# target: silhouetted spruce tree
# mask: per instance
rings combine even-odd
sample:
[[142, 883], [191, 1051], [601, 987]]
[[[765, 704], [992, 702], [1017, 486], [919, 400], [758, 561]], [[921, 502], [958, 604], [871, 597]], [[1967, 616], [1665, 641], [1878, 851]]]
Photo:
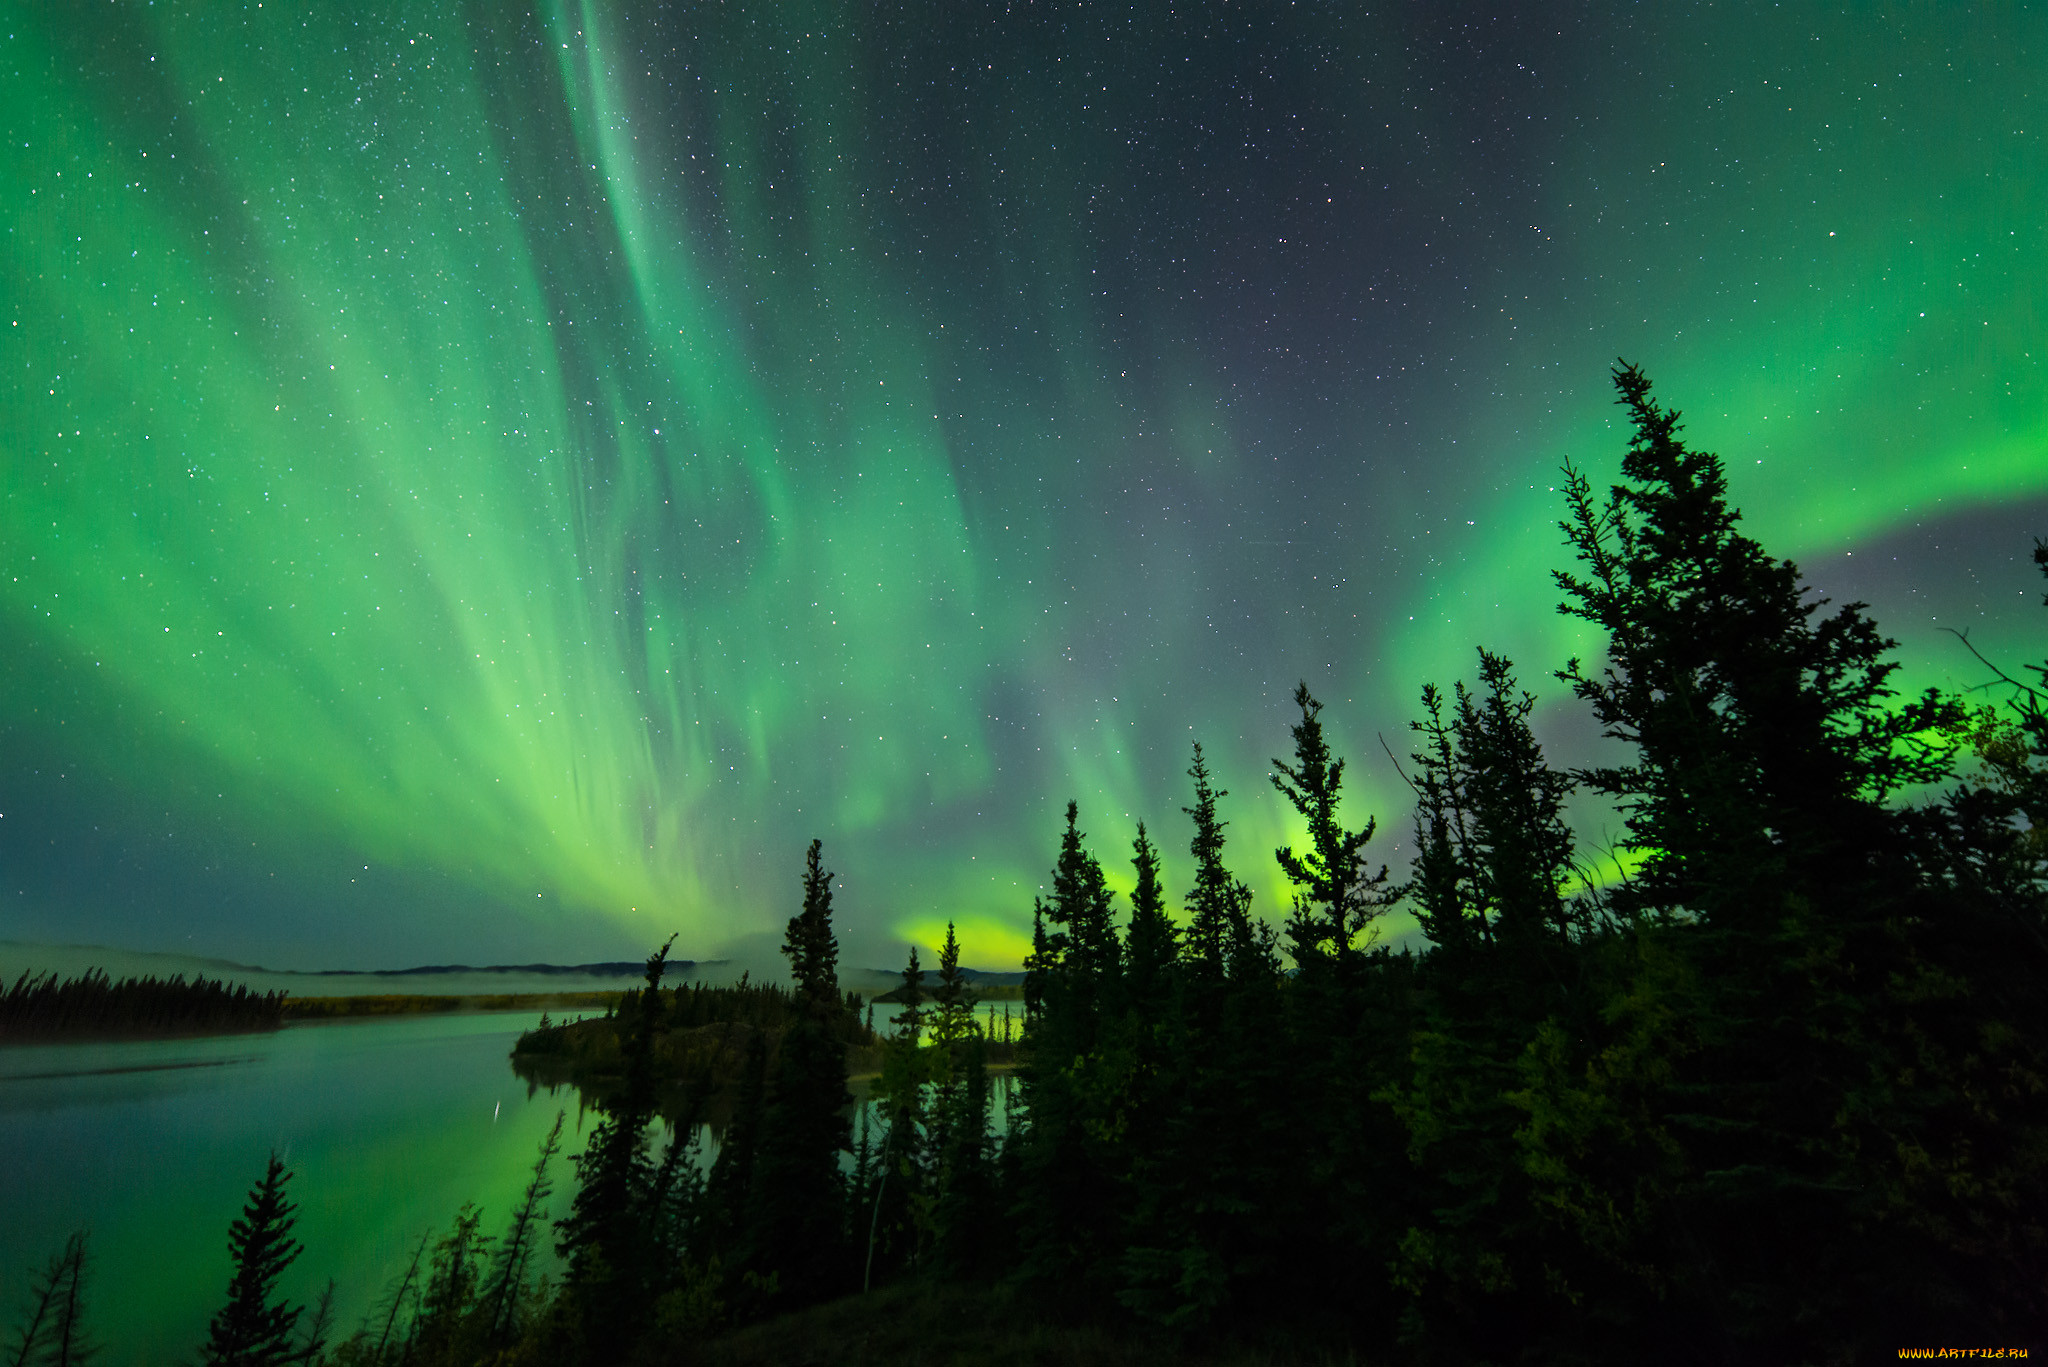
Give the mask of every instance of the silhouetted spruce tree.
[[1589, 770], [1585, 781], [1623, 804], [1631, 845], [1643, 862], [1620, 899], [1638, 908], [1680, 909], [1715, 926], [1773, 934], [1787, 899], [1869, 879], [1868, 852], [1887, 843], [1893, 823], [1881, 800], [1905, 787], [1936, 781], [1946, 772], [1945, 757], [1913, 741], [1940, 724], [1949, 710], [1932, 694], [1893, 707], [1893, 646], [1856, 603], [1818, 617], [1826, 602], [1810, 597], [1793, 562], [1773, 559], [1737, 530], [1719, 457], [1687, 448], [1679, 438], [1679, 414], [1658, 406], [1640, 369], [1623, 364], [1614, 379], [1634, 428], [1619, 484], [1597, 504], [1583, 475], [1567, 470], [1570, 517], [1563, 527], [1585, 570], [1556, 576], [1567, 597], [1560, 610], [1600, 626], [1608, 637], [1607, 663], [1594, 673], [1574, 661], [1561, 675], [1591, 707], [1608, 735], [1636, 747], [1636, 763]]
[[[1919, 1257], [1893, 1259], [1897, 1284], [1881, 1288], [1891, 1305], [1914, 1307], [1922, 1322], [1975, 1323], [2017, 1339], [2048, 1318], [2048, 1223], [2039, 1214], [2048, 1208], [2048, 805], [2048, 694], [1998, 668], [1997, 679], [2011, 691], [2004, 709], [1956, 721], [1980, 760], [1975, 773], [1936, 803], [1902, 814], [1924, 877], [1887, 928], [1894, 952], [1883, 973], [1882, 1061], [1869, 1068], [1870, 1085], [1853, 1099], [1879, 1137], [1861, 1143], [1857, 1180], [1877, 1194], [1884, 1222]], [[2036, 542], [2035, 562], [2048, 573], [2048, 544]], [[2048, 664], [2027, 670], [2048, 686]]]
[[302, 1317], [298, 1333], [297, 1360], [309, 1364], [328, 1362], [327, 1350], [334, 1331], [334, 1306], [339, 1283], [331, 1276], [310, 1309], [310, 1313]]
[[1470, 772], [1469, 785], [1480, 888], [1497, 937], [1516, 957], [1567, 942], [1586, 925], [1586, 916], [1565, 894], [1575, 875], [1575, 838], [1564, 811], [1576, 780], [1549, 766], [1528, 722], [1537, 698], [1517, 685], [1508, 659], [1481, 649], [1478, 656], [1484, 698], [1460, 697], [1459, 736]]
[[[1483, 697], [1457, 683], [1451, 717], [1444, 719], [1442, 697], [1432, 685], [1423, 690], [1426, 719], [1412, 725], [1427, 738], [1425, 749], [1414, 756], [1420, 770], [1417, 840], [1425, 855], [1416, 888], [1426, 931], [1439, 947], [1456, 951], [1467, 938], [1506, 949], [1499, 962], [1517, 964], [1539, 978], [1555, 971], [1553, 948], [1568, 943], [1585, 918], [1564, 893], [1574, 874], [1575, 839], [1563, 811], [1575, 780], [1548, 766], [1527, 722], [1537, 700], [1515, 683], [1511, 662], [1482, 648], [1479, 655]], [[1439, 895], [1455, 917], [1449, 921], [1431, 906]], [[1439, 875], [1436, 860], [1448, 859]]]
[[1377, 828], [1371, 817], [1356, 831], [1343, 826], [1340, 810], [1345, 762], [1331, 750], [1320, 720], [1322, 706], [1302, 683], [1293, 695], [1301, 720], [1291, 728], [1294, 761], [1274, 760], [1272, 782], [1308, 825], [1309, 848], [1298, 855], [1290, 846], [1276, 850], [1276, 860], [1296, 890], [1287, 933], [1297, 972], [1284, 998], [1293, 1058], [1293, 1124], [1306, 1157], [1292, 1191], [1315, 1196], [1301, 1211], [1302, 1226], [1276, 1252], [1290, 1261], [1276, 1274], [1277, 1284], [1292, 1291], [1303, 1313], [1320, 1313], [1346, 1296], [1370, 1318], [1384, 1299], [1360, 1299], [1361, 1291], [1383, 1293], [1382, 1287], [1358, 1288], [1336, 1270], [1366, 1260], [1380, 1263], [1404, 1217], [1396, 1210], [1401, 1193], [1376, 1177], [1399, 1147], [1400, 1127], [1387, 1106], [1372, 1099], [1405, 1065], [1403, 1042], [1412, 1024], [1408, 1001], [1411, 960], [1371, 948], [1390, 899], [1387, 869], [1371, 870], [1362, 852]]
[[1417, 765], [1415, 831], [1417, 850], [1411, 866], [1411, 879], [1401, 891], [1412, 907], [1420, 928], [1440, 956], [1462, 959], [1484, 936], [1484, 928], [1474, 914], [1478, 897], [1473, 886], [1476, 876], [1470, 855], [1472, 818], [1465, 808], [1464, 765], [1458, 752], [1455, 722], [1444, 716], [1445, 698], [1434, 684], [1425, 684], [1422, 691], [1423, 718], [1409, 724], [1422, 735], [1424, 748], [1410, 756]]
[[1159, 856], [1140, 821], [1133, 841], [1132, 861], [1135, 877], [1123, 955], [1122, 1014], [1106, 1019], [1098, 1042], [1077, 1073], [1087, 1083], [1085, 1127], [1095, 1137], [1096, 1162], [1115, 1185], [1114, 1205], [1101, 1213], [1109, 1241], [1125, 1250], [1134, 1244], [1149, 1246], [1157, 1240], [1158, 1193], [1173, 1114], [1181, 1103], [1174, 1002], [1179, 935], [1165, 911]]
[[[1210, 785], [1202, 746], [1196, 741], [1189, 776], [1194, 780], [1196, 807], [1182, 809], [1194, 819], [1195, 888], [1187, 895], [1188, 926], [1179, 938], [1166, 1013], [1166, 1074], [1159, 1085], [1161, 1135], [1153, 1146], [1134, 1155], [1130, 1174], [1135, 1188], [1119, 1256], [1117, 1301], [1140, 1317], [1176, 1328], [1203, 1323], [1214, 1310], [1225, 1274], [1210, 1204], [1220, 1172], [1216, 1142], [1236, 1118], [1219, 1092], [1230, 918], [1239, 899], [1248, 902], [1251, 890], [1233, 879], [1221, 860], [1224, 823], [1216, 816], [1217, 793]], [[1132, 940], [1141, 940], [1133, 917]]]
[[[897, 1004], [899, 1009], [892, 1019], [895, 1030], [894, 1039], [906, 1045], [905, 1058], [916, 1059], [916, 1054], [907, 1052], [920, 1046], [924, 1037], [926, 1020], [929, 1014], [924, 1005], [929, 995], [923, 990], [926, 971], [922, 968], [917, 946], [910, 947], [897, 992]], [[921, 1070], [908, 1067], [906, 1075], [915, 1075]]]
[[1185, 898], [1188, 916], [1157, 1037], [1163, 1045], [1157, 1082], [1146, 1091], [1145, 1137], [1131, 1157], [1130, 1180], [1134, 1188], [1119, 1270], [1118, 1299], [1128, 1310], [1174, 1329], [1192, 1333], [1269, 1294], [1276, 1244], [1298, 1235], [1302, 1200], [1289, 1200], [1276, 1170], [1290, 1164], [1296, 1144], [1280, 1132], [1292, 1122], [1291, 1107], [1276, 1104], [1288, 1062], [1270, 934], [1250, 920], [1251, 889], [1232, 875], [1223, 860], [1225, 822], [1217, 815], [1217, 801], [1228, 794], [1212, 788], [1202, 748], [1196, 743], [1190, 770], [1196, 805], [1183, 809], [1193, 820], [1194, 885]]
[[485, 1349], [484, 1336], [487, 1325], [477, 1313], [480, 1294], [489, 1263], [489, 1238], [481, 1232], [481, 1213], [473, 1203], [464, 1203], [447, 1234], [434, 1243], [419, 1312], [412, 1328], [406, 1358], [429, 1367], [449, 1367], [474, 1362]]
[[1156, 1020], [1170, 999], [1172, 971], [1177, 957], [1177, 930], [1166, 914], [1164, 894], [1160, 879], [1160, 861], [1141, 820], [1134, 840], [1132, 863], [1137, 877], [1131, 897], [1131, 913], [1126, 939], [1128, 1001], [1138, 1020]]
[[1055, 943], [1052, 932], [1047, 929], [1044, 899], [1034, 898], [1032, 946], [1024, 960], [1025, 976], [1022, 990], [1026, 1028], [1031, 1017], [1039, 1012], [1044, 1003], [1046, 990], [1053, 966], [1060, 951], [1060, 945]]
[[296, 1209], [284, 1196], [284, 1186], [291, 1176], [278, 1154], [272, 1153], [263, 1176], [252, 1189], [240, 1217], [230, 1224], [229, 1245], [234, 1267], [226, 1303], [212, 1319], [201, 1359], [210, 1367], [270, 1367], [302, 1360], [304, 1355], [292, 1334], [304, 1310], [277, 1297], [276, 1282], [303, 1249], [292, 1237]]
[[423, 1232], [415, 1242], [407, 1265], [357, 1333], [338, 1346], [333, 1361], [346, 1367], [382, 1366], [405, 1358], [410, 1352], [411, 1333], [421, 1299], [421, 1275], [427, 1261], [431, 1233]]
[[1236, 924], [1246, 919], [1251, 890], [1228, 872], [1221, 859], [1225, 823], [1216, 817], [1216, 801], [1228, 793], [1212, 789], [1201, 745], [1195, 742], [1189, 775], [1194, 781], [1195, 807], [1182, 809], [1193, 821], [1196, 829], [1190, 846], [1196, 862], [1196, 882], [1186, 901], [1190, 924], [1182, 941], [1178, 976], [1199, 997], [1219, 991], [1226, 977]]
[[1320, 721], [1322, 706], [1301, 682], [1293, 697], [1302, 719], [1290, 729], [1296, 746], [1293, 765], [1275, 758], [1272, 783], [1307, 822], [1310, 847], [1298, 856], [1290, 846], [1276, 850], [1276, 860], [1298, 890], [1288, 926], [1290, 945], [1300, 972], [1313, 977], [1327, 966], [1347, 965], [1373, 936], [1372, 922], [1385, 911], [1383, 892], [1387, 871], [1370, 872], [1362, 851], [1377, 829], [1372, 817], [1358, 830], [1346, 830], [1338, 819], [1344, 761], [1331, 752]]
[[926, 1125], [930, 1202], [928, 1263], [939, 1276], [954, 1280], [974, 1280], [994, 1271], [990, 1233], [1000, 1213], [996, 1206], [989, 1090], [983, 1034], [974, 1014], [974, 995], [959, 961], [961, 952], [956, 927], [949, 921], [939, 961], [929, 1020], [930, 1045], [920, 1060], [929, 1080]]
[[801, 912], [789, 920], [783, 952], [789, 959], [798, 999], [798, 1014], [784, 1035], [776, 1063], [753, 1177], [749, 1267], [760, 1276], [775, 1278], [774, 1307], [797, 1307], [849, 1289], [854, 1271], [847, 1241], [846, 1193], [839, 1155], [850, 1150], [851, 1136], [846, 1108], [853, 1102], [845, 1083], [848, 1024], [836, 977], [837, 943], [832, 927], [832, 874], [821, 867], [821, 841], [814, 840], [807, 851]]
[[[1986, 705], [1960, 714], [1950, 721], [1952, 735], [1974, 753], [1979, 770], [1966, 790], [1988, 813], [1995, 807], [2016, 829], [2016, 841], [2009, 856], [2017, 876], [2036, 883], [2048, 883], [2048, 662], [2026, 665], [2021, 672], [2033, 675], [2038, 682], [2029, 683], [1983, 655], [1963, 636], [1963, 645], [1994, 674], [1987, 687], [2003, 690], [2008, 695], [2003, 706]], [[2037, 567], [2048, 576], [2048, 540], [2037, 539], [2032, 557]]]
[[[2048, 661], [2028, 667], [2040, 684], [2025, 687], [2016, 701], [2019, 728], [2025, 737], [2030, 758], [2023, 771], [2011, 774], [2016, 798], [2033, 835], [2024, 848], [2034, 862], [2031, 870], [2037, 877], [2047, 871], [2041, 866], [2048, 861]], [[2048, 577], [2048, 540], [2036, 539], [2032, 558], [2044, 575]], [[2043, 603], [2048, 606], [2048, 595], [2044, 595]]]
[[68, 1242], [66, 1249], [51, 1257], [49, 1263], [32, 1277], [28, 1301], [14, 1327], [14, 1339], [7, 1352], [8, 1367], [27, 1367], [43, 1344], [60, 1295], [70, 1250]]
[[1583, 474], [1567, 470], [1568, 534], [1582, 570], [1558, 576], [1566, 612], [1600, 626], [1608, 638], [1605, 664], [1561, 672], [1612, 737], [1635, 748], [1635, 763], [1592, 769], [1583, 780], [1621, 805], [1637, 869], [1611, 902], [1636, 921], [1633, 962], [1614, 979], [1590, 1037], [1546, 1025], [1527, 1059], [1525, 1162], [1543, 1203], [1607, 1270], [1567, 1282], [1570, 1294], [1611, 1301], [1596, 1313], [1694, 1343], [1702, 1355], [1775, 1357], [1868, 1350], [1900, 1330], [1886, 1266], [1912, 1255], [1886, 1236], [1865, 1167], [1883, 1126], [1871, 1127], [1868, 1081], [1888, 1050], [1881, 984], [1900, 948], [1888, 927], [1920, 882], [1903, 818], [1884, 799], [1944, 774], [1946, 755], [1917, 742], [1949, 712], [1932, 694], [1903, 704], [1892, 698], [1890, 643], [1855, 603], [1823, 615], [1793, 566], [1739, 533], [1720, 459], [1682, 443], [1677, 413], [1658, 406], [1640, 369], [1621, 364], [1614, 380], [1634, 429], [1619, 485], [1596, 501]]
[[1121, 1020], [1123, 1003], [1122, 950], [1112, 916], [1112, 898], [1099, 863], [1085, 850], [1075, 802], [1069, 802], [1050, 897], [1035, 902], [1035, 949], [1027, 965], [1026, 993], [1034, 1006], [1026, 1022], [1020, 1074], [1028, 1114], [1020, 1145], [1016, 1212], [1022, 1268], [1027, 1278], [1105, 1289], [1118, 1226], [1116, 1166], [1123, 1156], [1110, 1152], [1100, 1128], [1091, 1134], [1089, 1122], [1113, 1104], [1127, 1078], [1125, 1059], [1091, 1059], [1103, 1042], [1106, 1023]]
[[510, 1344], [520, 1331], [519, 1317], [536, 1241], [542, 1233], [546, 1202], [553, 1186], [549, 1168], [558, 1151], [566, 1113], [560, 1111], [543, 1141], [530, 1180], [503, 1239], [499, 1242], [492, 1269], [481, 1291], [479, 1309], [483, 1341], [488, 1347], [501, 1348]]
[[958, 1112], [963, 1079], [961, 1075], [962, 1050], [975, 1031], [972, 994], [959, 963], [960, 949], [954, 924], [949, 920], [946, 939], [941, 948], [929, 1027], [932, 1049], [923, 1067], [932, 1092], [929, 1110], [929, 1136], [936, 1163], [935, 1176], [943, 1187], [943, 1177], [938, 1177], [950, 1144], [950, 1127]]
[[89, 1259], [86, 1232], [72, 1233], [65, 1245], [32, 1279], [28, 1304], [16, 1328], [16, 1338], [4, 1359], [13, 1367], [84, 1367], [99, 1354], [87, 1331], [84, 1310], [84, 1292]]
[[1419, 967], [1421, 1017], [1409, 1040], [1409, 1075], [1382, 1090], [1404, 1124], [1408, 1158], [1414, 1166], [1414, 1201], [1393, 1262], [1394, 1280], [1412, 1299], [1408, 1322], [1441, 1352], [1494, 1361], [1541, 1337], [1555, 1314], [1545, 1249], [1515, 1140], [1526, 1115], [1510, 1099], [1522, 1083], [1517, 1065], [1544, 1020], [1573, 1022], [1575, 989], [1588, 917], [1565, 892], [1574, 874], [1572, 833], [1562, 814], [1572, 779], [1548, 766], [1528, 724], [1536, 699], [1517, 685], [1507, 659], [1480, 650], [1481, 695], [1458, 683], [1448, 717], [1443, 695], [1431, 685], [1423, 690], [1424, 719], [1411, 724], [1425, 742], [1417, 754], [1417, 859], [1409, 893], [1433, 948]]
[[933, 1011], [930, 1026], [931, 1037], [936, 1045], [949, 1046], [965, 1040], [976, 1033], [973, 1013], [974, 1003], [973, 991], [960, 964], [960, 948], [954, 923], [948, 921], [946, 938], [941, 948], [936, 987], [932, 991]]

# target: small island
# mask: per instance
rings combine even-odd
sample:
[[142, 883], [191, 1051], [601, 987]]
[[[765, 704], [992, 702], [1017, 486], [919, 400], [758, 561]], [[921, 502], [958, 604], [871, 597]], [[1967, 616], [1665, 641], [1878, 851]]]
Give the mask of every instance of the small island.
[[[625, 1031], [640, 1018], [648, 991], [653, 993], [649, 1049], [658, 1110], [672, 1122], [700, 1121], [722, 1131], [751, 1073], [773, 1076], [786, 1035], [803, 1008], [794, 988], [773, 983], [755, 983], [748, 972], [736, 984], [643, 988], [612, 995], [603, 1015], [557, 1022], [545, 1014], [536, 1027], [520, 1036], [512, 1052], [512, 1069], [534, 1086], [574, 1085], [593, 1105], [613, 1102], [626, 1085]], [[842, 992], [839, 1011], [832, 1017], [831, 1043], [844, 1053], [846, 1079], [857, 1097], [883, 1072], [888, 1039], [874, 1027], [878, 1005], [915, 1013], [925, 1001], [920, 972], [917, 981], [868, 997], [853, 989]], [[988, 1069], [997, 1074], [1014, 1068], [1022, 1017], [1010, 1031], [995, 1030], [983, 1042]], [[970, 1012], [982, 1000], [1017, 1000], [1022, 994], [1014, 984], [996, 982], [975, 990], [964, 985], [970, 970], [962, 970], [955, 1011]]]

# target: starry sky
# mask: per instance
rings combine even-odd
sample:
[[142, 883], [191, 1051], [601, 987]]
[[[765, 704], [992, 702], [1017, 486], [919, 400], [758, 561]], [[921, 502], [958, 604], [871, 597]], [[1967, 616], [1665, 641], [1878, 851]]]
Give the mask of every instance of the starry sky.
[[673, 929], [685, 958], [762, 952], [794, 909], [804, 845], [823, 838], [850, 958], [885, 963], [957, 919], [971, 964], [1016, 966], [1069, 796], [1114, 878], [1142, 818], [1184, 887], [1188, 745], [1199, 738], [1223, 787], [1234, 861], [1269, 915], [1285, 906], [1270, 850], [1294, 832], [1265, 778], [1306, 679], [1350, 762], [1350, 818], [1379, 817], [1378, 857], [1402, 865], [1409, 807], [1380, 743], [1405, 753], [1419, 685], [1469, 675], [1476, 644], [1506, 651], [1546, 700], [1538, 729], [1561, 762], [1592, 753], [1592, 727], [1548, 673], [1594, 643], [1556, 613], [1561, 463], [1611, 475], [1623, 447], [1607, 373], [1617, 355], [1642, 364], [1729, 470], [1746, 528], [1835, 598], [1871, 601], [1914, 687], [1983, 681], [1952, 629], [2010, 667], [2045, 653], [2030, 539], [2048, 531], [2048, 13], [2012, 6], [1358, 5], [189, 3], [16, 7], [0, 48], [0, 938], [181, 950], [298, 968], [631, 957]]

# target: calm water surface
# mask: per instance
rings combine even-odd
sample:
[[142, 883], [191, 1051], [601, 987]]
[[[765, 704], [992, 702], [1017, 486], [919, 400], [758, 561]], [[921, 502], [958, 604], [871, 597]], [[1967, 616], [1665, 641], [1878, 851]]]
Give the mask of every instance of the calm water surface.
[[0, 1323], [11, 1328], [34, 1269], [80, 1227], [91, 1231], [88, 1313], [108, 1365], [191, 1360], [229, 1281], [226, 1231], [274, 1147], [296, 1173], [287, 1190], [300, 1207], [296, 1234], [307, 1250], [285, 1276], [285, 1293], [309, 1301], [331, 1276], [337, 1280], [337, 1328], [351, 1331], [399, 1273], [421, 1233], [444, 1230], [465, 1200], [483, 1207], [486, 1229], [498, 1230], [525, 1186], [540, 1142], [560, 1109], [569, 1111], [553, 1213], [561, 1214], [575, 1185], [567, 1162], [587, 1126], [573, 1089], [534, 1094], [508, 1068], [510, 1046], [538, 1015], [508, 1013], [291, 1026], [271, 1034], [170, 1041], [0, 1048]]
[[[509, 1068], [510, 1047], [537, 1014], [501, 1013], [296, 1025], [268, 1034], [165, 1041], [0, 1048], [0, 1325], [11, 1329], [34, 1271], [77, 1229], [91, 1233], [87, 1313], [108, 1367], [190, 1361], [231, 1275], [225, 1234], [274, 1147], [295, 1173], [287, 1192], [300, 1208], [295, 1235], [306, 1249], [281, 1284], [288, 1298], [306, 1304], [334, 1277], [338, 1334], [355, 1329], [402, 1272], [421, 1234], [443, 1232], [466, 1200], [483, 1208], [485, 1230], [497, 1233], [525, 1188], [540, 1143], [559, 1110], [568, 1114], [550, 1214], [564, 1214], [575, 1187], [570, 1163], [590, 1123], [573, 1088], [531, 1091]], [[999, 1128], [1012, 1100], [1010, 1083], [999, 1081], [993, 1102]], [[981, 1008], [1000, 1036], [1002, 1005]], [[708, 1133], [698, 1155], [707, 1162], [717, 1147]], [[879, 1144], [883, 1126], [871, 1115], [871, 1134]], [[892, 1008], [876, 1012], [884, 1030]]]

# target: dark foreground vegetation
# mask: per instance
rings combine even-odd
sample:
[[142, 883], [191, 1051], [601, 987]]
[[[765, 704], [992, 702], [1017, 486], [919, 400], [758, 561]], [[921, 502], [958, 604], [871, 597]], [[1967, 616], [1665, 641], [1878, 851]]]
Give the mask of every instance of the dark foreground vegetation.
[[76, 978], [61, 981], [56, 974], [22, 974], [12, 986], [0, 991], [0, 1042], [59, 1039], [147, 1037], [186, 1034], [214, 1034], [274, 1030], [285, 1016], [285, 993], [253, 991], [245, 986], [202, 977], [129, 977], [114, 981], [103, 971], [91, 968]]
[[[945, 1362], [1243, 1360], [1433, 1363], [1856, 1363], [1946, 1344], [2040, 1349], [2048, 1292], [2048, 665], [2010, 684], [2003, 706], [1891, 693], [1891, 645], [1856, 605], [1829, 608], [1737, 528], [1717, 458], [1687, 449], [1637, 370], [1615, 376], [1635, 429], [1620, 484], [1604, 498], [1568, 471], [1562, 609], [1602, 632], [1605, 657], [1558, 673], [1618, 748], [1611, 768], [1551, 769], [1527, 724], [1535, 703], [1504, 658], [1481, 651], [1476, 685], [1423, 690], [1410, 777], [1419, 857], [1403, 882], [1368, 857], [1375, 824], [1342, 806], [1343, 771], [1309, 691], [1272, 780], [1299, 813], [1306, 841], [1275, 854], [1296, 892], [1277, 930], [1226, 861], [1222, 799], [1197, 746], [1190, 769], [1194, 883], [1171, 918], [1150, 833], [1135, 832], [1135, 890], [1120, 913], [1071, 803], [1029, 965], [1018, 1105], [995, 1134], [987, 1061], [949, 938], [931, 991], [913, 953], [873, 1090], [883, 1123], [854, 1132], [845, 1080], [857, 1019], [837, 984], [829, 875], [813, 842], [786, 944], [795, 988], [775, 999], [781, 1033], [745, 1032], [724, 1140], [706, 1165], [696, 1125], [653, 1136], [665, 1042], [687, 1035], [685, 996], [658, 991], [665, 948], [610, 1023], [616, 1081], [575, 1165], [575, 1195], [553, 1228], [560, 1278], [531, 1277], [557, 1128], [504, 1235], [487, 1241], [472, 1209], [418, 1256], [380, 1317], [324, 1354], [345, 1363]], [[1625, 823], [1618, 880], [1592, 877], [1564, 813], [1580, 789], [1609, 798]], [[1381, 917], [1407, 906], [1428, 938], [1420, 953], [1376, 944]], [[275, 1351], [319, 1354], [287, 1332]]]

